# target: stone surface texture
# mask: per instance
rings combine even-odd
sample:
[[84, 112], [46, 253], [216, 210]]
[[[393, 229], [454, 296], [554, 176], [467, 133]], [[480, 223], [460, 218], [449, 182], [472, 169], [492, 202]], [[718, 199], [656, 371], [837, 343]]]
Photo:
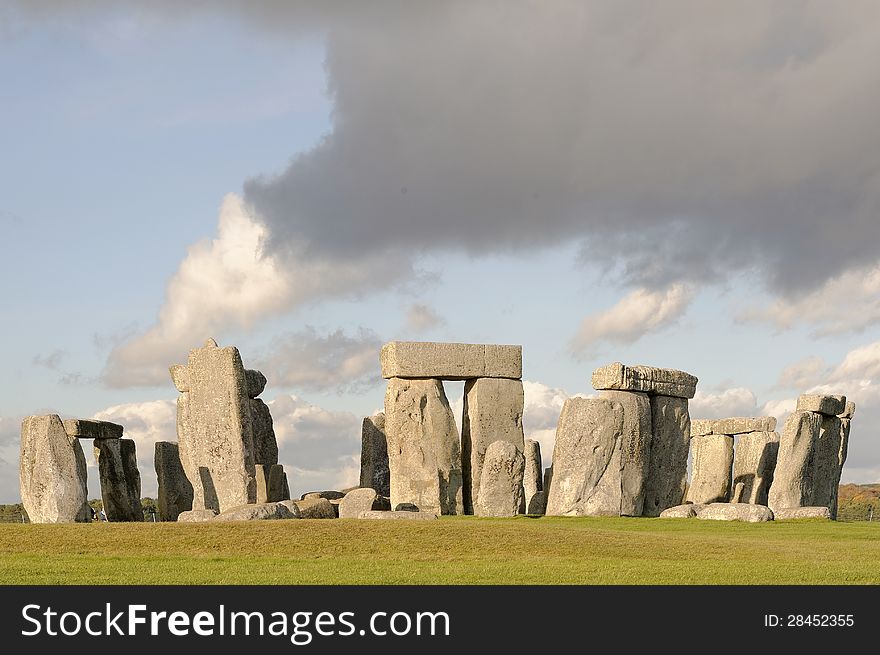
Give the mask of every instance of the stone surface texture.
[[94, 453], [98, 467], [104, 512], [109, 522], [130, 522], [143, 521], [143, 512], [141, 502], [141, 480], [137, 465], [135, 441], [128, 439], [95, 439], [94, 444]]
[[777, 462], [768, 498], [768, 504], [771, 509], [800, 507], [813, 505], [813, 477], [815, 465], [815, 450], [819, 437], [821, 426], [821, 415], [811, 411], [795, 411], [786, 420], [781, 437], [778, 451]]
[[772, 483], [777, 460], [780, 438], [777, 432], [752, 432], [738, 437], [735, 448], [733, 470], [733, 479], [731, 497], [731, 502], [767, 505], [770, 487]]
[[257, 497], [256, 501], [258, 504], [269, 503], [275, 503], [280, 501], [289, 499], [289, 493], [286, 486], [286, 477], [284, 471], [283, 466], [279, 464], [270, 465], [262, 464], [255, 465], [255, 475], [257, 490]]
[[823, 506], [819, 507], [807, 507], [785, 508], [774, 511], [775, 520], [815, 519], [821, 519], [832, 520], [832, 513], [828, 507]]
[[532, 496], [527, 505], [526, 513], [530, 515], [543, 515], [546, 513], [547, 499], [547, 492], [542, 490], [537, 492]]
[[360, 488], [349, 491], [339, 503], [339, 518], [358, 518], [362, 512], [375, 510], [380, 508], [375, 506], [378, 496], [375, 490], [371, 488]]
[[523, 487], [523, 474], [525, 462], [522, 451], [509, 441], [498, 440], [491, 443], [486, 450], [480, 481], [480, 493], [474, 509], [476, 515], [486, 517], [511, 517], [526, 511]]
[[650, 398], [652, 414], [652, 431], [653, 435], [650, 451], [650, 460], [649, 473], [645, 485], [645, 495], [643, 515], [656, 517], [665, 509], [682, 504], [685, 499], [687, 483], [687, 467], [690, 442], [690, 421], [688, 409], [688, 402], [685, 398], [655, 395]]
[[122, 425], [109, 422], [89, 419], [68, 419], [63, 421], [64, 428], [68, 435], [73, 438], [94, 439], [117, 439], [122, 438], [124, 430]]
[[805, 394], [799, 397], [797, 403], [797, 412], [810, 411], [831, 416], [837, 416], [845, 412], [847, 402], [845, 396], [837, 395]]
[[203, 522], [211, 520], [218, 515], [216, 511], [208, 509], [200, 509], [196, 510], [191, 510], [180, 513], [177, 519], [178, 522]]
[[298, 501], [288, 500], [282, 501], [278, 504], [285, 506], [292, 512], [295, 517], [305, 519], [333, 519], [337, 516], [336, 511], [332, 503], [327, 498], [310, 498]]
[[374, 488], [379, 495], [390, 496], [390, 475], [385, 427], [385, 415], [382, 411], [372, 416], [364, 418], [362, 425], [362, 436], [360, 482], [361, 487]]
[[254, 464], [278, 465], [278, 448], [272, 416], [267, 405], [260, 398], [251, 398], [250, 402], [253, 442], [253, 452]]
[[365, 511], [360, 514], [358, 518], [363, 519], [396, 520], [434, 520], [438, 518], [438, 514], [431, 512], [409, 512], [387, 511]]
[[380, 353], [380, 364], [383, 378], [433, 378], [449, 380], [461, 380], [475, 378], [506, 378], [519, 379], [522, 375], [522, 347], [517, 345], [471, 344], [451, 343], [410, 342], [390, 342], [383, 346]]
[[750, 523], [774, 521], [774, 514], [767, 506], [739, 503], [711, 503], [697, 510], [696, 518], [703, 520], [734, 521], [750, 522]]
[[536, 493], [543, 490], [543, 467], [540, 443], [534, 440], [528, 439], [524, 441], [525, 446], [524, 450], [525, 466], [523, 478], [523, 487], [525, 500], [525, 504], [527, 513], [531, 500]]
[[246, 521], [259, 520], [292, 519], [297, 517], [288, 507], [279, 502], [268, 503], [248, 504], [226, 510], [210, 519], [214, 521]]
[[155, 442], [154, 463], [157, 476], [158, 486], [157, 502], [160, 521], [176, 521], [181, 512], [192, 510], [193, 494], [193, 488], [186, 476], [180, 461], [178, 444], [170, 442]]
[[634, 391], [688, 399], [693, 398], [698, 380], [695, 376], [681, 371], [644, 366], [628, 366], [616, 362], [595, 370], [592, 376], [592, 385], [597, 390], [613, 390]]
[[687, 500], [695, 504], [704, 504], [728, 501], [730, 496], [732, 468], [734, 457], [734, 438], [725, 434], [713, 434], [691, 438], [692, 468], [691, 480], [687, 494]]
[[697, 513], [705, 507], [705, 505], [688, 503], [664, 509], [660, 514], [660, 518], [691, 518], [696, 517]]
[[645, 496], [645, 485], [648, 478], [651, 457], [650, 452], [653, 439], [652, 410], [649, 396], [638, 392], [616, 391], [601, 391], [599, 396], [622, 406], [623, 411], [623, 420], [619, 453], [620, 461], [620, 516], [642, 516]]
[[777, 421], [775, 417], [766, 416], [768, 417], [735, 417], [716, 420], [712, 422], [712, 434], [721, 434], [734, 435], [755, 432], [772, 432], [776, 430]]

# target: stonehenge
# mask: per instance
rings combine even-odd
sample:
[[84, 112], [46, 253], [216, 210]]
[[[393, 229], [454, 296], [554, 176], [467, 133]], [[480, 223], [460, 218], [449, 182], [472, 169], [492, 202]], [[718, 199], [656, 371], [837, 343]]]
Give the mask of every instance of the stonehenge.
[[94, 443], [94, 453], [99, 468], [103, 506], [107, 521], [143, 521], [143, 513], [141, 502], [141, 482], [137, 464], [136, 451], [134, 441], [127, 439], [110, 438], [112, 439], [96, 439]]
[[[536, 441], [528, 439], [524, 441], [525, 447], [524, 455], [525, 459], [525, 465], [523, 479], [523, 487], [526, 510], [527, 514], [543, 514], [542, 504], [542, 500], [537, 500], [533, 506], [532, 501], [538, 493], [542, 493], [544, 489], [543, 484], [543, 468], [540, 444]], [[542, 511], [532, 511], [532, 509], [538, 510]]]
[[157, 502], [160, 521], [176, 521], [181, 513], [191, 509], [193, 500], [193, 486], [186, 477], [180, 460], [178, 444], [170, 442], [155, 442], [154, 463], [158, 483]]
[[382, 411], [372, 416], [364, 418], [362, 424], [362, 436], [360, 482], [361, 487], [374, 489], [377, 494], [388, 497], [390, 493], [390, 476], [386, 435], [385, 430], [385, 416]]

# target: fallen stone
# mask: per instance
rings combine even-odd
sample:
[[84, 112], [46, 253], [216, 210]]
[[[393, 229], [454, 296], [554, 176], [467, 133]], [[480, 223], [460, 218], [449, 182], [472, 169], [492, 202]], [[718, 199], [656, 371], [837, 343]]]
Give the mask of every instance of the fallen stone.
[[811, 506], [813, 497], [813, 477], [815, 452], [815, 445], [819, 438], [821, 415], [811, 411], [795, 411], [786, 420], [780, 440], [776, 466], [768, 497], [768, 504], [771, 509]]
[[132, 522], [143, 521], [143, 511], [141, 503], [141, 481], [137, 463], [135, 442], [129, 439], [100, 439], [94, 441], [94, 453], [98, 466], [103, 507], [108, 522]]
[[185, 372], [178, 366], [172, 368], [172, 378], [178, 382], [185, 379], [184, 392], [178, 397], [178, 443], [181, 462], [194, 491], [193, 509], [222, 510], [256, 502], [252, 405], [248, 392], [248, 381], [238, 350], [233, 347], [219, 348], [213, 339], [208, 339], [205, 347], [191, 350]]
[[540, 446], [539, 442], [532, 440], [524, 440], [525, 447], [524, 452], [525, 462], [525, 466], [523, 478], [523, 488], [527, 513], [532, 499], [534, 495], [543, 489], [543, 482], [542, 475], [543, 467]]
[[528, 502], [526, 513], [530, 515], [543, 515], [546, 513], [547, 497], [547, 492], [542, 490], [535, 493]]
[[364, 418], [362, 425], [361, 465], [360, 474], [360, 487], [371, 488], [376, 490], [379, 495], [390, 496], [390, 475], [388, 459], [387, 442], [385, 432], [385, 416], [382, 411], [373, 416]]
[[273, 465], [278, 464], [278, 447], [271, 413], [267, 405], [260, 398], [252, 398], [250, 402], [253, 439], [253, 456], [255, 464]]
[[417, 512], [421, 510], [414, 504], [410, 503], [399, 503], [394, 507], [394, 511], [399, 512]]
[[365, 511], [360, 514], [358, 518], [362, 519], [407, 520], [436, 520], [438, 517], [436, 513], [430, 512], [408, 512], [386, 511]]
[[851, 401], [847, 401], [845, 407], [844, 411], [839, 415], [841, 419], [853, 419], [856, 408], [855, 403]]
[[285, 477], [283, 466], [279, 464], [272, 465], [258, 464], [255, 467], [257, 491], [257, 504], [274, 503], [289, 499], [289, 495], [285, 499]]
[[731, 495], [731, 502], [767, 505], [770, 487], [774, 477], [780, 438], [776, 432], [753, 432], [739, 436], [736, 444], [733, 468], [733, 487]]
[[380, 353], [382, 378], [432, 378], [450, 380], [462, 380], [476, 378], [507, 378], [518, 379], [522, 377], [522, 347], [517, 345], [503, 345], [415, 342], [390, 342], [383, 346]]
[[511, 517], [526, 511], [522, 480], [525, 462], [522, 453], [514, 444], [504, 440], [498, 440], [491, 443], [486, 450], [480, 482], [480, 493], [475, 506], [475, 514], [484, 517]]
[[830, 508], [823, 506], [821, 507], [805, 507], [787, 508], [776, 510], [774, 513], [775, 520], [818, 519], [832, 520]]
[[616, 362], [595, 370], [592, 376], [592, 385], [597, 390], [614, 390], [642, 392], [689, 399], [695, 395], [696, 387], [698, 381], [696, 377], [682, 371], [644, 366], [627, 366]]
[[[623, 421], [620, 440], [619, 457], [619, 464], [620, 475], [620, 501], [619, 516], [641, 516], [644, 508], [645, 492], [645, 485], [650, 473], [650, 450], [653, 439], [652, 413], [650, 398], [646, 394], [626, 391], [601, 391], [599, 396], [621, 405], [623, 409]], [[610, 476], [609, 482], [616, 476]]]
[[121, 425], [105, 421], [86, 419], [68, 419], [63, 421], [64, 429], [70, 437], [84, 439], [118, 439], [122, 437], [124, 429]]
[[498, 440], [510, 442], [521, 455], [524, 449], [522, 418], [524, 402], [523, 386], [520, 380], [492, 378], [482, 378], [466, 381], [464, 389], [461, 448], [464, 513], [475, 514], [478, 503], [484, 457], [490, 444]]
[[329, 500], [337, 500], [342, 498], [346, 495], [340, 491], [332, 490], [327, 490], [325, 491], [307, 492], [301, 496], [301, 500], [323, 498]]
[[375, 490], [371, 488], [361, 488], [348, 492], [340, 502], [339, 507], [339, 518], [358, 518], [363, 511], [371, 511], [378, 508], [374, 507], [378, 496]]
[[845, 412], [847, 400], [845, 396], [839, 395], [804, 394], [798, 398], [796, 411], [800, 412], [805, 411], [810, 411], [831, 416], [836, 416]]
[[181, 513], [192, 509], [193, 495], [193, 489], [183, 470], [179, 456], [178, 444], [170, 442], [155, 442], [154, 463], [157, 476], [158, 486], [157, 502], [160, 521], [176, 521]]
[[657, 395], [651, 397], [653, 438], [650, 450], [650, 463], [645, 487], [644, 516], [658, 516], [665, 509], [684, 503], [687, 484], [687, 469], [690, 435], [690, 423], [687, 400], [683, 398]]
[[735, 435], [756, 432], [772, 432], [776, 430], [777, 421], [775, 417], [736, 417], [717, 420], [712, 423], [712, 432], [716, 434]]
[[336, 511], [330, 501], [325, 498], [310, 498], [298, 501], [288, 500], [282, 501], [278, 504], [285, 506], [296, 518], [309, 519], [332, 519], [336, 518]]
[[203, 522], [211, 520], [218, 514], [215, 510], [207, 509], [201, 509], [197, 510], [193, 510], [182, 512], [178, 515], [177, 522]]
[[662, 511], [659, 516], [661, 518], [691, 518], [696, 517], [698, 512], [706, 506], [702, 504], [685, 503], [687, 504], [684, 504], [668, 508]]
[[91, 511], [87, 503], [87, 472], [85, 459], [79, 440], [68, 435], [60, 418], [56, 415], [30, 416], [23, 420], [21, 431], [19, 472], [22, 503], [31, 523], [56, 523], [89, 522], [91, 518]]
[[691, 421], [691, 438], [713, 434], [713, 424], [715, 421], [708, 419], [695, 419]]
[[242, 521], [263, 520], [286, 519], [299, 518], [292, 512], [290, 508], [279, 502], [280, 503], [267, 503], [249, 504], [226, 510], [210, 519], [214, 521]]
[[731, 474], [734, 456], [734, 438], [725, 434], [714, 434], [691, 438], [692, 468], [691, 482], [687, 494], [687, 500], [694, 504], [702, 504], [727, 502], [730, 496], [731, 486]]
[[388, 381], [385, 399], [385, 428], [388, 447], [390, 478], [390, 498], [392, 507], [404, 502], [412, 503], [424, 511], [434, 511], [446, 515], [463, 513], [462, 489], [463, 483], [458, 429], [441, 381], [436, 379], [413, 380], [393, 378]]
[[774, 514], [769, 508], [765, 506], [741, 503], [711, 503], [697, 510], [696, 518], [703, 520], [734, 521], [751, 522], [749, 523], [765, 522], [774, 520]]

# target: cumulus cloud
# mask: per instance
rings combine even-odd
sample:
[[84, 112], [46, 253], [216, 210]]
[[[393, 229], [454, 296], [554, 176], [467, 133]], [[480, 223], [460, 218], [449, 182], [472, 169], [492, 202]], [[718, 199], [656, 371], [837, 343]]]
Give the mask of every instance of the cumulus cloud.
[[587, 317], [582, 323], [578, 332], [572, 342], [573, 351], [582, 355], [590, 353], [602, 342], [617, 344], [631, 344], [647, 334], [672, 324], [684, 314], [689, 306], [694, 294], [692, 286], [681, 284], [673, 284], [667, 288], [654, 291], [643, 288], [637, 289], [629, 293], [610, 309]]
[[758, 416], [757, 397], [749, 388], [736, 387], [713, 393], [698, 390], [695, 396], [689, 403], [689, 412], [692, 418], [717, 419], [738, 416]]
[[425, 332], [445, 324], [445, 319], [437, 314], [431, 306], [419, 303], [413, 303], [408, 309], [406, 315], [406, 328], [412, 332], [418, 333]]

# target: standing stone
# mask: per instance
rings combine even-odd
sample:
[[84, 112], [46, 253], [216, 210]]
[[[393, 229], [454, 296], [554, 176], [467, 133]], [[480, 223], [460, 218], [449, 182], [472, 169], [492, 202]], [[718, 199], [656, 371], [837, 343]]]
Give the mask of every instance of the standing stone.
[[547, 491], [538, 491], [533, 495], [528, 504], [526, 513], [530, 515], [543, 515], [546, 513], [547, 497]]
[[209, 339], [203, 348], [192, 349], [187, 366], [177, 365], [171, 367], [171, 376], [179, 391], [177, 428], [181, 462], [194, 491], [193, 508], [220, 511], [256, 502], [252, 408], [247, 375], [236, 347], [219, 348], [214, 340]]
[[624, 419], [623, 406], [608, 399], [568, 398], [564, 404], [557, 427], [553, 458], [553, 480], [548, 494], [546, 511], [547, 515], [619, 515], [621, 506], [620, 445]]
[[256, 502], [259, 504], [274, 503], [289, 499], [289, 493], [285, 496], [285, 485], [286, 479], [282, 465], [278, 464], [271, 465], [261, 464], [255, 465], [257, 496]]
[[[838, 499], [839, 485], [843, 467], [847, 457], [849, 434], [850, 436], [851, 419], [845, 417], [850, 407], [840, 420], [841, 431], [840, 440], [840, 448], [838, 454], [837, 480], [834, 486], [834, 496], [830, 508], [830, 514], [831, 518], [836, 520], [838, 508]], [[852, 410], [848, 415], [851, 417], [854, 410], [854, 404]]]
[[374, 489], [380, 496], [390, 496], [390, 481], [389, 462], [385, 426], [385, 414], [380, 412], [372, 416], [364, 418], [362, 425], [362, 437], [360, 483], [361, 487]]
[[524, 448], [522, 418], [524, 402], [523, 384], [520, 380], [496, 378], [479, 378], [466, 381], [464, 390], [461, 450], [462, 463], [464, 512], [468, 514], [475, 513], [479, 497], [483, 462], [488, 445], [498, 440], [510, 442], [522, 455]]
[[687, 500], [695, 504], [704, 504], [729, 501], [731, 487], [731, 473], [734, 456], [734, 440], [732, 436], [721, 434], [714, 434], [691, 438], [692, 466], [691, 482], [688, 489]]
[[87, 476], [85, 459], [79, 440], [67, 434], [60, 418], [56, 415], [26, 417], [22, 422], [20, 452], [20, 492], [23, 506], [32, 523], [55, 523], [90, 522], [91, 512], [87, 502]]
[[511, 517], [524, 512], [523, 477], [525, 462], [522, 452], [512, 442], [505, 440], [496, 440], [489, 445], [485, 452], [485, 456], [481, 472], [480, 491], [474, 511], [478, 516], [489, 517]]
[[687, 486], [687, 468], [690, 434], [690, 422], [687, 398], [657, 395], [651, 397], [653, 437], [651, 448], [649, 473], [645, 488], [644, 516], [657, 517], [663, 510], [683, 503]]
[[255, 464], [278, 465], [278, 447], [271, 413], [264, 401], [258, 398], [250, 399], [253, 431], [254, 455]]
[[192, 510], [193, 494], [193, 488], [186, 476], [180, 461], [178, 444], [169, 442], [155, 442], [154, 462], [158, 483], [158, 512], [160, 521], [176, 521], [180, 513]]
[[822, 415], [820, 423], [819, 437], [815, 445], [815, 453], [813, 463], [813, 492], [811, 506], [824, 506], [831, 509], [832, 504], [836, 504], [837, 495], [835, 491], [840, 478], [841, 470], [839, 459], [841, 447], [841, 419], [836, 416]]
[[540, 444], [536, 441], [528, 439], [525, 442], [525, 449], [524, 453], [525, 461], [525, 467], [523, 481], [523, 486], [525, 498], [526, 512], [530, 513], [531, 500], [536, 493], [543, 490], [542, 472], [543, 468], [541, 455]]
[[379, 508], [375, 506], [378, 497], [376, 491], [371, 488], [359, 488], [348, 492], [341, 500], [339, 504], [339, 518], [358, 518], [362, 512], [371, 511]]
[[392, 507], [402, 503], [413, 503], [423, 511], [434, 511], [445, 515], [462, 513], [462, 472], [458, 430], [441, 381], [436, 379], [410, 379], [390, 378], [385, 397], [385, 427], [388, 447], [390, 478], [390, 496]]
[[730, 502], [767, 505], [769, 491], [773, 480], [780, 440], [777, 432], [753, 432], [738, 436], [735, 448], [733, 471], [733, 489]]
[[779, 446], [776, 468], [768, 499], [768, 506], [774, 510], [808, 506], [812, 506], [813, 489], [814, 449], [819, 437], [821, 422], [821, 415], [810, 411], [794, 411], [785, 422]]
[[543, 486], [543, 490], [549, 495], [552, 480], [553, 468], [552, 463], [550, 466], [546, 467], [544, 471]]
[[641, 516], [644, 508], [645, 484], [650, 472], [650, 450], [653, 437], [652, 415], [650, 399], [646, 394], [638, 392], [620, 391], [601, 391], [599, 396], [620, 404], [623, 408], [623, 424], [620, 453], [621, 489], [620, 516]]
[[143, 521], [143, 511], [140, 498], [141, 482], [137, 464], [135, 441], [128, 439], [95, 439], [94, 444], [94, 453], [98, 465], [104, 512], [109, 522], [128, 522]]

